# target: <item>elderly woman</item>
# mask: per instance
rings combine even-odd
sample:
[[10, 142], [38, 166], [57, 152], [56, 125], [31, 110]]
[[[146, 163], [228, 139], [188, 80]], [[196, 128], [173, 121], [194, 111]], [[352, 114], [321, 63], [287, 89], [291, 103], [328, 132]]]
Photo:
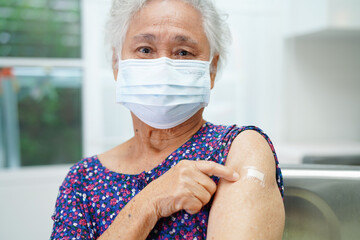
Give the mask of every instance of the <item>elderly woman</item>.
[[134, 137], [104, 153], [84, 159], [72, 167], [60, 188], [53, 219], [54, 223], [51, 239], [247, 239], [281, 239], [284, 226], [283, 188], [281, 174], [275, 152], [270, 140], [260, 129], [253, 126], [244, 127], [215, 125], [203, 120], [202, 114], [209, 101], [210, 91], [214, 86], [217, 71], [223, 61], [225, 48], [228, 44], [229, 35], [227, 26], [210, 0], [114, 0], [109, 21], [109, 34], [113, 49], [113, 69], [116, 82], [116, 100], [130, 110], [133, 122]]

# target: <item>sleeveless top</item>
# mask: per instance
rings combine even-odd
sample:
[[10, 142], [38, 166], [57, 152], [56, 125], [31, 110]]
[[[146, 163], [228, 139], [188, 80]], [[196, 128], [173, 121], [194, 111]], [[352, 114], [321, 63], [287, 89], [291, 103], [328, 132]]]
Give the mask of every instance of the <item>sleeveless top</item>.
[[[111, 171], [102, 165], [97, 156], [84, 159], [72, 166], [60, 188], [52, 218], [54, 222], [53, 229], [50, 239], [97, 239], [110, 225], [124, 206], [138, 193], [151, 182], [158, 178], [181, 160], [204, 160], [213, 161], [224, 165], [232, 143], [236, 136], [243, 131], [251, 129], [260, 133], [267, 141], [273, 153], [276, 166], [276, 179], [281, 196], [283, 197], [284, 191], [282, 176], [274, 148], [268, 136], [260, 129], [254, 126], [248, 126], [238, 127], [234, 125], [230, 126], [216, 125], [205, 123], [189, 140], [172, 153], [161, 163], [150, 171], [135, 175], [123, 174]], [[206, 239], [208, 218], [211, 205], [211, 200], [199, 213], [191, 215], [183, 210], [175, 213], [168, 217], [160, 219], [150, 233], [147, 239]], [[219, 178], [212, 176], [213, 181], [218, 185]]]

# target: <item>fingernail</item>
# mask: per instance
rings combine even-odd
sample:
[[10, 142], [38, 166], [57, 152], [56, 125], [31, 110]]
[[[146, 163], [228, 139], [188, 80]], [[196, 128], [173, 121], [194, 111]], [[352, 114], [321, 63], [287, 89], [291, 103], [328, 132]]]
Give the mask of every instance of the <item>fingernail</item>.
[[234, 180], [238, 180], [240, 177], [240, 175], [236, 172], [234, 172], [233, 176]]

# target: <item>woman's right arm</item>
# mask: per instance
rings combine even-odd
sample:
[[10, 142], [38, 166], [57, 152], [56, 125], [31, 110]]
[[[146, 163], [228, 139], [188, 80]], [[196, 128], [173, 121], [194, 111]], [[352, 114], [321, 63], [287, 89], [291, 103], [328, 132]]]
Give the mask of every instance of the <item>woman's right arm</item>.
[[231, 168], [209, 161], [191, 161], [183, 160], [159, 178], [152, 182], [133, 198], [119, 213], [111, 225], [97, 240], [124, 239], [146, 239], [158, 220], [163, 217], [167, 217], [176, 212], [184, 210], [191, 214], [199, 212], [202, 207], [207, 204], [216, 190], [216, 185], [209, 176], [215, 175], [229, 181], [236, 181], [240, 177]]
[[158, 217], [156, 213], [155, 208], [148, 202], [151, 198], [150, 192], [144, 190], [140, 192], [128, 202], [125, 206], [119, 213], [107, 230], [98, 238], [98, 240], [123, 239], [146, 239], [150, 232], [153, 228], [158, 220]]

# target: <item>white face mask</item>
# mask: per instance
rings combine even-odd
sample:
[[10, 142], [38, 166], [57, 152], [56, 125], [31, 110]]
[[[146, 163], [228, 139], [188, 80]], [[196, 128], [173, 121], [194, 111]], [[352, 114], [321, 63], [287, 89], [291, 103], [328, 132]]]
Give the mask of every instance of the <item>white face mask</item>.
[[116, 102], [121, 103], [137, 116], [143, 122], [155, 128], [162, 129], [166, 129], [174, 127], [184, 122], [190, 118], [200, 109], [208, 105], [210, 96], [210, 62], [197, 60], [174, 60], [164, 57], [156, 59], [131, 59], [119, 61], [118, 77], [116, 83]]

